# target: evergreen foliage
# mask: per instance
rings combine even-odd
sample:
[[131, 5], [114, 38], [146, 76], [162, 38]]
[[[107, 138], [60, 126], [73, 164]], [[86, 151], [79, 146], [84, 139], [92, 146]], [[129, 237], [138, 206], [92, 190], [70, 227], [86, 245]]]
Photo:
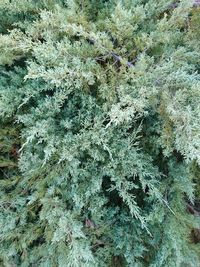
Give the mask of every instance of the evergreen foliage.
[[[200, 198], [199, 180], [200, 176], [200, 42], [200, 9], [192, 1], [181, 0], [176, 3], [168, 0], [98, 0], [43, 0], [39, 1], [25, 0], [0, 0], [0, 112], [1, 118], [0, 145], [1, 189], [0, 240], [0, 266], [43, 267], [107, 267], [112, 266], [149, 267], [200, 267], [200, 239], [193, 240], [191, 233], [198, 232], [200, 222], [196, 204]], [[187, 210], [193, 209], [193, 214]]]

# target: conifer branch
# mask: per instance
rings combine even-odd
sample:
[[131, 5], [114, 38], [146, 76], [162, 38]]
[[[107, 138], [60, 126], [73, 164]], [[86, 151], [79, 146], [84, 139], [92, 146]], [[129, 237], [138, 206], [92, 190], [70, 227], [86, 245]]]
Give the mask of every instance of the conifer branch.
[[[106, 48], [106, 53], [107, 51], [108, 55], [110, 55], [118, 62], [122, 62], [123, 60], [123, 58], [114, 52], [112, 51], [108, 51]], [[129, 67], [134, 67], [134, 64], [132, 63], [133, 61], [132, 62], [128, 61], [127, 60], [126, 65]], [[89, 43], [95, 45], [96, 41], [93, 39], [88, 38]]]

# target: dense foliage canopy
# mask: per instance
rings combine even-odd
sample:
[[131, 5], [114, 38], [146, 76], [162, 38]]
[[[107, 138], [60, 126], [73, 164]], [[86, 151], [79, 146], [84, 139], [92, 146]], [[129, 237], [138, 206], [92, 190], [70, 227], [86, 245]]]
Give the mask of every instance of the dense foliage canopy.
[[0, 120], [1, 124], [0, 137], [0, 188], [0, 266], [45, 267], [107, 267], [112, 266], [149, 267], [200, 267], [200, 224], [198, 206], [200, 195], [200, 29], [200, 10], [197, 2], [186, 0], [175, 1], [165, 0], [80, 0], [0, 0]]

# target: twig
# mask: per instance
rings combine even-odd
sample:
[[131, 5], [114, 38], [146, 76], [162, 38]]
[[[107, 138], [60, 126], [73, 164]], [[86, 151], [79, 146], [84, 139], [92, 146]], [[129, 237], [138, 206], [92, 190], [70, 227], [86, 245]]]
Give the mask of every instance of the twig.
[[[109, 51], [105, 48], [103, 47], [108, 53], [109, 54], [118, 62], [122, 62], [122, 60], [123, 60], [121, 56], [120, 56], [114, 52], [113, 51]], [[95, 45], [96, 41], [93, 39], [88, 38], [88, 42], [93, 45]], [[134, 64], [131, 63], [133, 62], [127, 61], [126, 64], [128, 67], [134, 67]]]
[[187, 203], [187, 208], [190, 213], [197, 216], [200, 216], [200, 214], [197, 210], [196, 211], [194, 207]]

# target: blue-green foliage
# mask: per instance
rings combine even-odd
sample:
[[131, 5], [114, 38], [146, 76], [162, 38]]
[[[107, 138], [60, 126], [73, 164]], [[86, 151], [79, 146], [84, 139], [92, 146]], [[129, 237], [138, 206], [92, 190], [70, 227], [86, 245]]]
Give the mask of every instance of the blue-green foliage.
[[190, 238], [191, 230], [199, 227], [199, 217], [189, 214], [186, 209], [187, 203], [193, 204], [195, 197], [195, 182], [199, 183], [198, 179], [200, 160], [200, 118], [199, 30], [196, 25], [200, 22], [199, 9], [193, 7], [192, 1], [183, 0], [176, 4], [168, 0], [101, 1], [45, 0], [41, 1], [21, 0], [14, 1], [0, 0], [1, 25], [0, 46], [0, 104], [1, 124], [5, 130], [0, 135], [2, 147], [9, 141], [17, 146], [18, 167], [16, 167], [16, 157], [3, 150], [1, 179], [0, 254], [1, 266], [76, 267], [96, 266], [171, 267], [200, 267], [199, 252], [199, 244], [193, 244]]

